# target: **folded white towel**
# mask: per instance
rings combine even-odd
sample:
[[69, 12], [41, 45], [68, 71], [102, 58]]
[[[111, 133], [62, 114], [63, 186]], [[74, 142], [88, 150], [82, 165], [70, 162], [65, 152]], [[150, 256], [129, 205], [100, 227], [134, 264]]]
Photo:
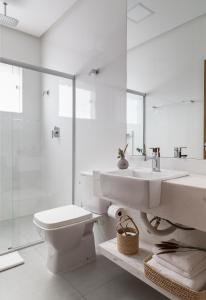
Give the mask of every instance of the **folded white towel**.
[[[206, 264], [205, 262], [206, 258], [206, 252], [200, 251], [196, 251], [180, 252], [164, 254], [159, 255], [160, 258], [165, 261], [176, 267], [182, 271], [186, 273], [191, 275], [198, 272], [199, 269], [202, 263]], [[155, 246], [154, 248], [153, 246], [153, 253], [156, 254], [162, 251], [158, 249], [159, 248]]]
[[199, 291], [205, 286], [206, 282], [206, 271], [201, 272], [201, 273], [192, 279], [189, 279], [182, 276], [172, 271], [157, 263], [153, 257], [147, 264], [156, 271], [162, 275], [166, 277], [171, 280], [181, 284], [195, 291]]
[[[192, 279], [193, 278], [199, 274], [203, 271], [206, 270], [206, 258], [204, 259], [198, 264], [193, 268], [192, 273], [189, 273], [184, 271], [178, 267], [177, 267], [171, 263], [161, 258], [162, 255], [154, 255], [153, 257], [155, 261], [166, 268], [175, 272], [180, 275], [185, 277], [188, 278]], [[170, 254], [173, 255], [177, 255], [175, 254]]]

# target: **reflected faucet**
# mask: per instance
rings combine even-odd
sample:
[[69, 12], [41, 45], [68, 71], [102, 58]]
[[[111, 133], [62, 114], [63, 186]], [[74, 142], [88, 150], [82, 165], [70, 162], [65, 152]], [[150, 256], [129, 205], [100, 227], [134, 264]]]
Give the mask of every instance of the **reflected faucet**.
[[187, 147], [174, 147], [174, 157], [177, 158], [187, 158], [188, 155], [186, 154], [182, 154], [182, 149], [187, 149]]

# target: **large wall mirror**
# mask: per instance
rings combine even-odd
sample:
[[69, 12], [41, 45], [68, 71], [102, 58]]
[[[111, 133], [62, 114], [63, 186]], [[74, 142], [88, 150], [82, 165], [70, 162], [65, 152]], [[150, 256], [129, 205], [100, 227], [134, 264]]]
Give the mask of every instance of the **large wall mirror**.
[[[206, 0], [200, 0], [128, 0], [128, 36], [127, 45], [128, 49], [127, 72], [128, 81], [127, 85], [129, 89], [144, 95], [144, 113], [142, 113], [142, 106], [138, 104], [132, 106], [130, 98], [135, 96], [127, 96], [127, 140], [129, 144], [129, 154], [138, 155], [137, 148], [143, 148], [144, 142], [147, 149], [154, 147], [160, 147], [162, 157], [175, 157], [179, 155], [177, 149], [181, 148], [181, 157], [201, 159], [206, 158], [206, 148], [203, 143], [206, 142], [206, 127], [204, 123], [204, 88], [206, 81], [204, 74], [206, 56]], [[134, 115], [139, 117], [134, 123]]]

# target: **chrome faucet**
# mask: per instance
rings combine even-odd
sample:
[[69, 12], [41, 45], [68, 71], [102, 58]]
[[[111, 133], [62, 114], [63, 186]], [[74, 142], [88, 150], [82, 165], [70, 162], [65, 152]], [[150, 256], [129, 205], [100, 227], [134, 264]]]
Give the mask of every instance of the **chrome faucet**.
[[152, 171], [155, 172], [159, 172], [161, 171], [160, 166], [160, 147], [154, 147], [149, 149], [152, 149], [152, 156], [147, 156], [146, 147], [144, 143], [143, 148], [144, 149], [138, 148], [136, 149], [138, 153], [142, 153], [141, 154], [144, 158], [145, 161], [150, 160], [151, 158], [152, 162]]
[[152, 171], [154, 172], [158, 172], [162, 171], [160, 169], [160, 148], [158, 147], [154, 148], [150, 148], [152, 149], [152, 154], [151, 158], [150, 156], [145, 156], [145, 159], [146, 161], [151, 159], [152, 161]]

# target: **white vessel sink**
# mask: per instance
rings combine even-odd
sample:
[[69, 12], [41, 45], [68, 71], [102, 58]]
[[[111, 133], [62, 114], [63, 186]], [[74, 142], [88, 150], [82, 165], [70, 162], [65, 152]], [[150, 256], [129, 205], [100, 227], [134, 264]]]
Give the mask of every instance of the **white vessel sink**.
[[161, 183], [163, 180], [167, 180], [187, 176], [188, 174], [187, 172], [171, 170], [162, 170], [159, 172], [153, 172], [149, 169], [144, 169], [135, 169], [119, 170], [100, 174], [100, 182], [102, 194], [103, 197], [112, 201], [135, 209], [142, 210], [159, 206], [161, 197]]

